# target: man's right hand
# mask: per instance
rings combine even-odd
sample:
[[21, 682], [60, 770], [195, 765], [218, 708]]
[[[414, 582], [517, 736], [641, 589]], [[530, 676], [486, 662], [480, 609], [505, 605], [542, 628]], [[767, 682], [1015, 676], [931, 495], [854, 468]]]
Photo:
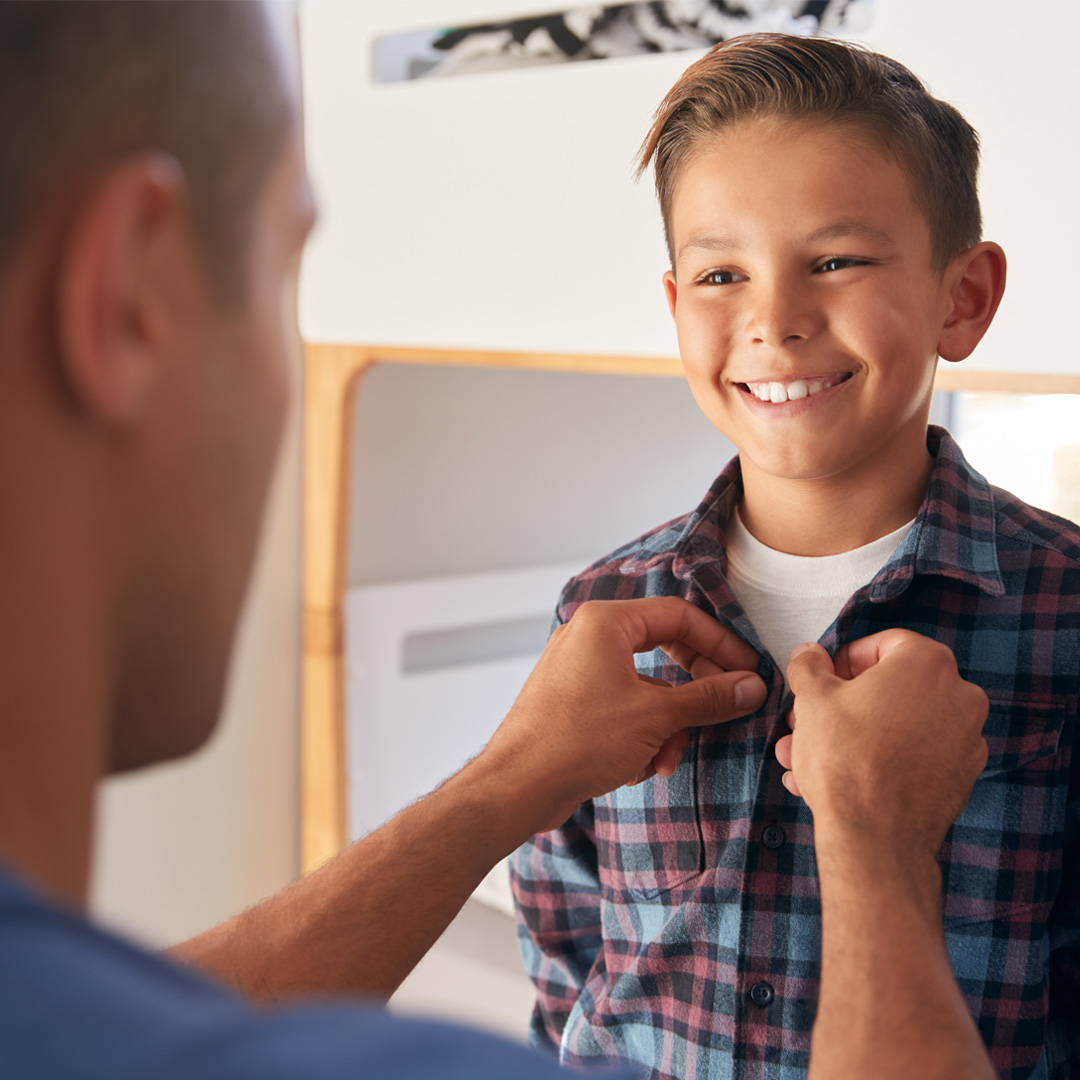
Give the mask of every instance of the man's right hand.
[[796, 700], [790, 718], [794, 732], [777, 743], [777, 758], [786, 769], [785, 786], [808, 802], [818, 828], [825, 823], [854, 827], [896, 849], [901, 846], [913, 854], [936, 854], [951, 823], [960, 815], [987, 757], [987, 747], [981, 733], [989, 709], [984, 691], [960, 678], [952, 652], [942, 644], [898, 628], [853, 642], [841, 649], [834, 663], [820, 645], [804, 645], [792, 652], [787, 676]]
[[[521, 821], [531, 818], [531, 826], [517, 839], [561, 825], [581, 802], [656, 773], [673, 774], [688, 742], [687, 727], [723, 722], [753, 712], [763, 704], [768, 690], [756, 672], [758, 654], [732, 631], [685, 600], [668, 596], [584, 604], [556, 631], [506, 719], [472, 766], [472, 777], [494, 774], [521, 809]], [[696, 678], [677, 688], [636, 673], [633, 655], [660, 647]], [[503, 809], [508, 822], [518, 818], [508, 797]]]

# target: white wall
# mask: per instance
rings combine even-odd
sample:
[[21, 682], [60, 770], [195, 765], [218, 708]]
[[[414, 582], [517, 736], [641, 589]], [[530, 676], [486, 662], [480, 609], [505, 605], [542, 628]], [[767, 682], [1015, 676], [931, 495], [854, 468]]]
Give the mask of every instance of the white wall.
[[[309, 1], [303, 10], [311, 162], [325, 219], [308, 257], [302, 309], [304, 335], [313, 340], [672, 355], [676, 346], [658, 284], [665, 258], [649, 182], [632, 183], [631, 162], [660, 97], [697, 53], [682, 53], [375, 86], [369, 79], [371, 41], [375, 34], [547, 10], [560, 5], [510, 0], [374, 0], [353, 4]], [[986, 235], [1003, 242], [1012, 260], [1011, 284], [997, 323], [968, 367], [1055, 372], [1080, 371], [1077, 340], [1071, 325], [1080, 269], [1071, 254], [1080, 239], [1080, 217], [1074, 210], [1078, 152], [1074, 43], [1080, 33], [1080, 7], [1069, 0], [879, 0], [864, 40], [911, 66], [938, 94], [958, 105], [983, 135]]]

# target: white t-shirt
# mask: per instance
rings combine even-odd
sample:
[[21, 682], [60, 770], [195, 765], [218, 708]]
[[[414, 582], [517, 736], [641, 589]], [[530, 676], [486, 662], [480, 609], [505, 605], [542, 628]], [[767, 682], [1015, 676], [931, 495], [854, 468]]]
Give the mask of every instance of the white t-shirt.
[[848, 599], [860, 588], [870, 582], [901, 545], [914, 524], [914, 520], [891, 533], [869, 544], [841, 554], [818, 557], [793, 556], [767, 547], [750, 534], [743, 523], [736, 507], [729, 523], [727, 534], [727, 579], [735, 596], [755, 627], [762, 642], [781, 669], [785, 668], [791, 651], [799, 644], [818, 640], [832, 623]]

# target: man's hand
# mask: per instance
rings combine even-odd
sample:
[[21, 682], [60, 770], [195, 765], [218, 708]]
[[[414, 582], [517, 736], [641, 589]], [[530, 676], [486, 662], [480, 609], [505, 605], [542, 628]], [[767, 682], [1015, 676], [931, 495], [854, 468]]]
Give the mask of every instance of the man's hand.
[[984, 691], [961, 679], [949, 648], [906, 630], [889, 630], [842, 647], [834, 665], [821, 645], [806, 645], [793, 650], [787, 676], [796, 700], [789, 719], [794, 732], [777, 743], [777, 759], [789, 771], [783, 781], [794, 794], [801, 795], [812, 809], [816, 825], [822, 820], [852, 825], [893, 845], [935, 855], [951, 823], [962, 811], [988, 754], [981, 732], [989, 709]]
[[[767, 688], [755, 672], [758, 654], [732, 632], [695, 606], [675, 597], [587, 603], [554, 632], [543, 655], [504, 722], [481, 755], [511, 781], [526, 786], [539, 812], [534, 832], [561, 825], [581, 802], [657, 772], [667, 776], [675, 771], [687, 742], [689, 727], [725, 721], [754, 711], [764, 702]], [[706, 662], [711, 675], [675, 688], [637, 675], [633, 654], [661, 647], [689, 672]]]
[[989, 708], [983, 691], [960, 678], [953, 655], [945, 646], [904, 630], [890, 630], [843, 647], [833, 662], [818, 644], [794, 649], [787, 670], [795, 701], [790, 720], [794, 732], [779, 741], [776, 750], [788, 789], [803, 796], [812, 810], [822, 912], [821, 983], [807, 1080], [844, 1080], [871, 1075], [882, 1080], [991, 1080], [996, 1075], [950, 968], [942, 926], [941, 875], [935, 858], [948, 829], [964, 808], [988, 754], [981, 732]]

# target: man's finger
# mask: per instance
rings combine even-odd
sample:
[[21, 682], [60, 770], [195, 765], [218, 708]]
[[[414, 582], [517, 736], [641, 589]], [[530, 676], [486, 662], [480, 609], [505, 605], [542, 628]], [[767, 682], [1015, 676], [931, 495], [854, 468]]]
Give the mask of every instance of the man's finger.
[[[724, 669], [708, 658], [693, 654], [692, 658], [687, 656], [686, 663], [680, 665], [695, 679], [700, 679], [724, 673]], [[676, 658], [673, 653], [669, 653], [672, 657]]]
[[611, 631], [622, 634], [629, 653], [643, 652], [679, 642], [697, 654], [710, 659], [725, 670], [754, 670], [759, 662], [756, 652], [734, 632], [703, 611], [678, 597], [653, 597], [626, 601], [593, 601], [581, 606], [567, 625], [572, 628], [575, 619], [610, 619], [614, 624]]
[[[678, 641], [661, 643], [659, 647], [665, 654], [693, 677], [697, 678], [720, 673], [726, 669], [713, 660], [703, 656], [694, 649]], [[747, 664], [746, 668], [753, 671], [756, 667], [756, 658], [753, 663]]]
[[674, 774], [689, 743], [690, 733], [688, 729], [681, 729], [665, 741], [653, 759], [652, 764], [656, 774], [663, 777], [668, 777]]
[[682, 728], [715, 724], [746, 715], [761, 707], [767, 697], [767, 687], [757, 675], [743, 671], [725, 673], [694, 681], [672, 689], [664, 696], [668, 707], [668, 717], [673, 732]]
[[786, 735], [777, 741], [775, 748], [775, 754], [778, 762], [784, 769], [789, 770], [792, 768], [792, 755], [793, 737], [790, 735]]
[[893, 628], [846, 644], [838, 651], [835, 662], [836, 674], [845, 679], [855, 678], [880, 662], [890, 653], [915, 641], [921, 640], [919, 635], [914, 632], [898, 628]]
[[791, 654], [787, 669], [787, 679], [789, 687], [796, 697], [811, 684], [826, 678], [835, 677], [835, 672], [833, 662], [827, 651], [821, 645], [814, 643], [809, 643], [795, 647]]

